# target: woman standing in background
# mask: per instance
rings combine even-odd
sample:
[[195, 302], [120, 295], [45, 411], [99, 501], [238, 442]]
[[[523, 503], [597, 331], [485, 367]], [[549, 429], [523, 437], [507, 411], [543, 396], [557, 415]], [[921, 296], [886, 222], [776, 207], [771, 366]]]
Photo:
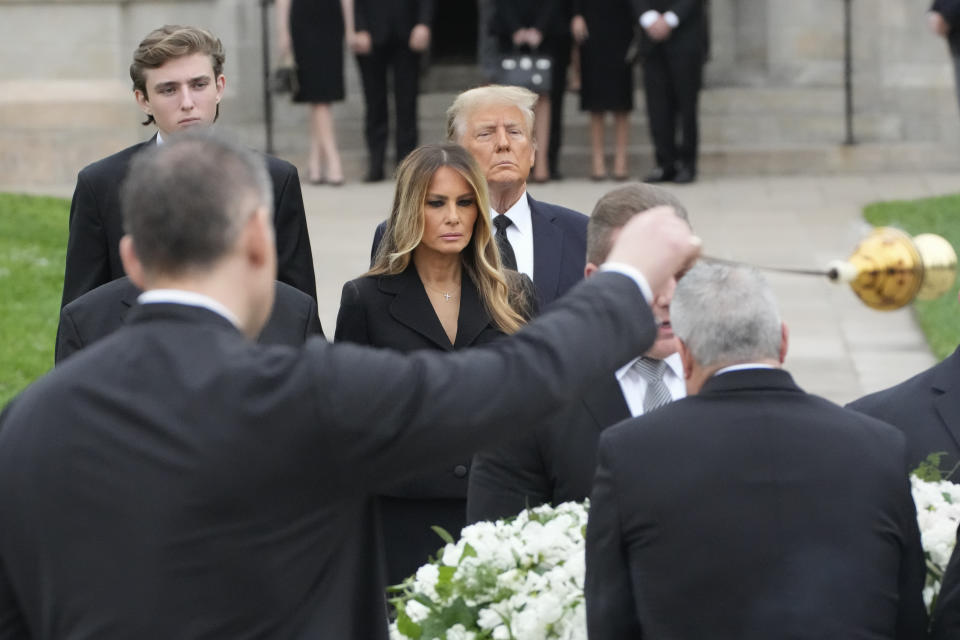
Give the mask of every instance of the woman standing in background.
[[615, 132], [613, 177], [618, 180], [628, 179], [627, 148], [629, 136], [629, 117], [633, 107], [634, 82], [632, 65], [624, 60], [633, 35], [633, 17], [627, 0], [574, 0], [574, 16], [571, 22], [571, 33], [580, 47], [581, 75], [581, 110], [591, 112], [592, 176], [595, 180], [607, 179], [605, 151], [605, 112], [613, 112]]
[[297, 67], [299, 90], [293, 97], [294, 102], [311, 104], [310, 123], [311, 139], [308, 160], [308, 181], [312, 184], [343, 185], [344, 177], [340, 155], [337, 146], [331, 103], [343, 100], [345, 95], [343, 65], [344, 37], [353, 38], [353, 0], [277, 0], [277, 23], [279, 31], [279, 46], [281, 59], [292, 53]]

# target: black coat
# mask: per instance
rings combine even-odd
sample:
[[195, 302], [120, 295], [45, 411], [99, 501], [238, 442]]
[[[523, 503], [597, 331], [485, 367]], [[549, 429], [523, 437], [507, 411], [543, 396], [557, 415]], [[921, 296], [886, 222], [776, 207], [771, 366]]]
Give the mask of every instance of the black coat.
[[[960, 636], [960, 545], [956, 543], [944, 575], [931, 620], [930, 640], [957, 640]], [[957, 540], [960, 544], [960, 529], [958, 528]]]
[[484, 450], [474, 456], [468, 488], [467, 519], [470, 523], [483, 520], [494, 520], [515, 515], [523, 509], [547, 503], [558, 504], [568, 501], [581, 501], [589, 497], [596, 466], [596, 452], [600, 435], [605, 428], [632, 417], [616, 377], [607, 375], [600, 378], [581, 396], [559, 414], [536, 428], [533, 432]]
[[[393, 276], [365, 276], [344, 284], [334, 340], [409, 352], [423, 349], [452, 351], [488, 343], [504, 336], [492, 323], [480, 299], [477, 289], [466, 273], [462, 274], [458, 327], [455, 342], [451, 343], [436, 314], [412, 262], [403, 273]], [[387, 560], [387, 582], [394, 585], [411, 574], [442, 546], [442, 540], [432, 531], [431, 526], [441, 526], [455, 536], [466, 523], [466, 498], [471, 459], [469, 454], [442, 465], [427, 465], [414, 476], [387, 487], [381, 494], [379, 505], [383, 526]]]
[[387, 637], [378, 548], [372, 544], [367, 497], [417, 468], [458, 459], [545, 417], [551, 408], [654, 342], [654, 319], [632, 279], [602, 272], [565, 297], [556, 313], [546, 314], [517, 335], [482, 348], [448, 354], [425, 350], [408, 355], [311, 339], [303, 349], [257, 345], [244, 338], [227, 320], [205, 309], [166, 304], [148, 304], [131, 311], [126, 326], [63, 363], [12, 401], [0, 418], [0, 628], [10, 637], [127, 639], [276, 638], [383, 640]]
[[955, 55], [960, 54], [960, 0], [934, 0], [930, 10], [935, 11], [941, 14], [946, 22], [950, 25], [950, 30], [947, 35], [948, 42], [952, 51]]
[[[112, 333], [124, 325], [127, 314], [137, 303], [137, 297], [142, 292], [125, 276], [84, 294], [61, 309], [54, 360], [58, 363], [63, 359]], [[323, 336], [316, 301], [304, 293], [283, 283], [277, 281], [273, 308], [269, 319], [257, 340], [262, 344], [283, 344], [300, 347], [311, 335]]]
[[366, 31], [370, 33], [373, 44], [378, 46], [392, 40], [406, 43], [414, 26], [420, 23], [432, 28], [435, 5], [435, 0], [354, 0], [355, 31]]
[[943, 361], [897, 385], [863, 397], [851, 403], [847, 407], [882, 420], [898, 428], [905, 434], [907, 441], [907, 460], [912, 470], [931, 453], [945, 452], [940, 465], [945, 470], [952, 469], [960, 460], [960, 348]]
[[706, 59], [709, 47], [709, 26], [706, 19], [705, 0], [631, 0], [635, 19], [639, 20], [640, 16], [648, 10], [655, 10], [661, 13], [671, 11], [677, 15], [679, 23], [667, 39], [659, 43], [650, 39], [644, 30], [639, 29], [641, 40], [640, 51], [641, 57], [658, 47], [665, 49], [669, 55], [696, 55], [702, 60]]
[[489, 32], [510, 40], [515, 31], [526, 28], [537, 28], [544, 37], [553, 36], [561, 36], [569, 33], [570, 4], [568, 0], [493, 0], [494, 11]]
[[586, 540], [586, 590], [588, 630], [591, 640], [637, 638], [769, 640], [773, 638], [866, 640], [923, 638], [926, 620], [922, 594], [925, 566], [905, 462], [905, 439], [895, 428], [803, 392], [785, 370], [751, 369], [713, 376], [698, 393], [606, 430], [601, 437]]
[[[531, 214], [534, 261], [533, 275], [532, 279], [537, 292], [538, 309], [543, 310], [554, 300], [562, 295], [583, 278], [585, 268], [587, 216], [567, 208], [535, 200], [527, 194]], [[386, 222], [381, 222], [375, 231], [371, 252], [372, 263], [386, 228]]]
[[[72, 200], [63, 293], [61, 307], [94, 288], [125, 275], [119, 254], [119, 241], [123, 234], [120, 197], [120, 187], [126, 177], [131, 160], [137, 152], [157, 143], [155, 137], [88, 165], [80, 171]], [[288, 162], [269, 156], [264, 156], [273, 185], [274, 197], [274, 222], [276, 237], [278, 268], [277, 280], [295, 287], [316, 300], [316, 286], [313, 262], [297, 168]]]

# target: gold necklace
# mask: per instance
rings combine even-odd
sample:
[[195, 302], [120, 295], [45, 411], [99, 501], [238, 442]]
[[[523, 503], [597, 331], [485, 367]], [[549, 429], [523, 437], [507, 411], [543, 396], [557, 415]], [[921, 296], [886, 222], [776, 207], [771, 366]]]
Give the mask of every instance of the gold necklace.
[[446, 302], [450, 302], [458, 297], [458, 292], [452, 293], [435, 288], [423, 281], [424, 286], [428, 289], [431, 290], [440, 295], [444, 298]]

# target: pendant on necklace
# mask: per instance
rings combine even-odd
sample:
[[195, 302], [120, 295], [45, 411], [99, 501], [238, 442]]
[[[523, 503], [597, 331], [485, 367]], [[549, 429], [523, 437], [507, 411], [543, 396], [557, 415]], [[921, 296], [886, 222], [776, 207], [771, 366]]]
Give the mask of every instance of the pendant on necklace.
[[454, 296], [446, 292], [441, 292], [441, 294], [445, 299], [447, 302], [451, 302], [450, 301]]

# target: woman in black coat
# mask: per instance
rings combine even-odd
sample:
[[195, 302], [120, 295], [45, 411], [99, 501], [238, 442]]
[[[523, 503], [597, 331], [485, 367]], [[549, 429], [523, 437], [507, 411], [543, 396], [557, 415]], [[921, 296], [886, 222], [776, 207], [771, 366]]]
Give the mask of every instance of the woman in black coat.
[[614, 162], [613, 174], [615, 179], [624, 180], [628, 178], [627, 151], [629, 132], [629, 117], [633, 107], [634, 82], [632, 65], [626, 62], [625, 57], [633, 35], [633, 17], [628, 0], [574, 0], [574, 16], [571, 22], [571, 33], [580, 47], [581, 73], [581, 110], [591, 112], [592, 177], [599, 180], [607, 177], [605, 153], [605, 113], [613, 112], [615, 129]]
[[[395, 349], [406, 352], [422, 349], [453, 350], [483, 344], [517, 330], [524, 322], [511, 297], [512, 288], [502, 270], [489, 219], [489, 206], [485, 177], [469, 153], [457, 145], [427, 145], [412, 152], [399, 168], [393, 209], [371, 271], [344, 285], [334, 340]], [[397, 584], [414, 572], [444, 544], [429, 527], [439, 525], [456, 536], [464, 525], [469, 458], [454, 465], [419, 470], [399, 480], [391, 492], [377, 497], [382, 519], [389, 584]]]

